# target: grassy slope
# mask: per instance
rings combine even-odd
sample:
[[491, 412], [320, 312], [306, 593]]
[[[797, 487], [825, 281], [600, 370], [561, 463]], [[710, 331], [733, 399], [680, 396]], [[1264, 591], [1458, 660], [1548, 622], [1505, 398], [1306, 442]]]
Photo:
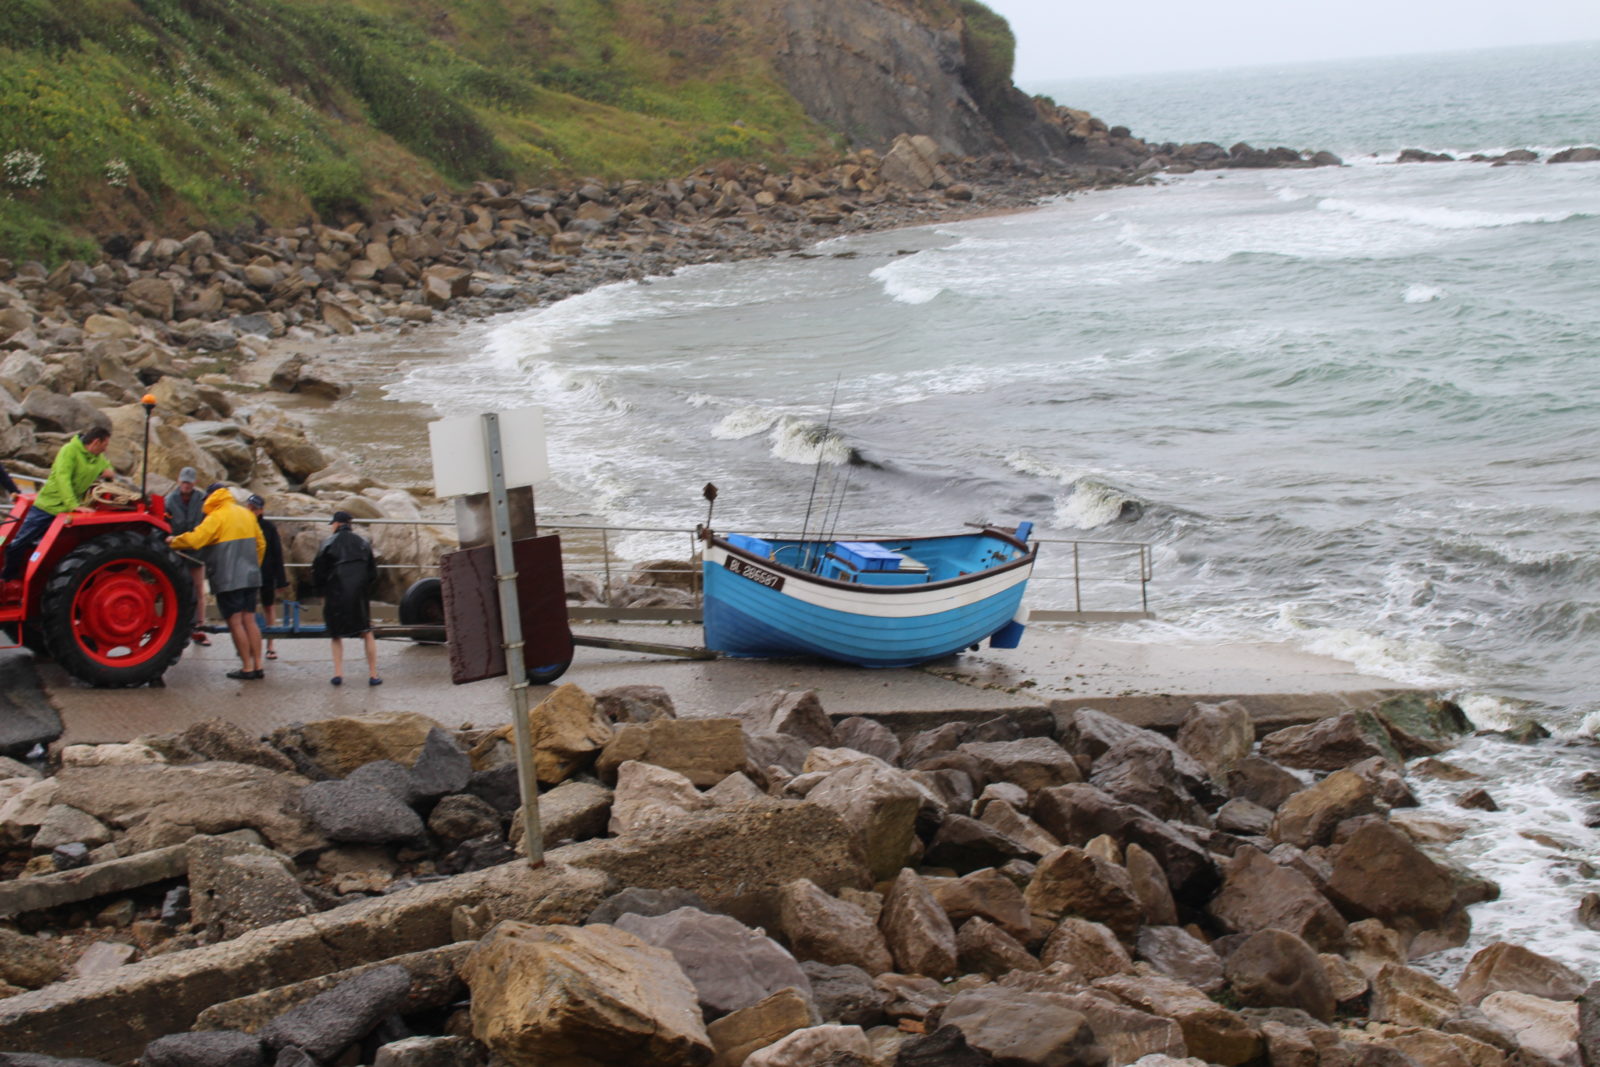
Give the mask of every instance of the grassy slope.
[[[778, 83], [736, 0], [3, 0], [0, 4], [0, 254], [60, 257], [83, 249], [88, 231], [178, 230], [187, 225], [231, 226], [258, 217], [283, 222], [488, 176], [529, 183], [582, 174], [646, 178], [678, 173], [712, 158], [790, 158], [822, 152], [831, 142]], [[987, 84], [1009, 83], [1009, 30], [973, 0], [908, 0], [942, 23], [964, 14], [986, 55], [1003, 53], [1004, 62], [975, 63]], [[993, 48], [996, 21], [1006, 48]]]

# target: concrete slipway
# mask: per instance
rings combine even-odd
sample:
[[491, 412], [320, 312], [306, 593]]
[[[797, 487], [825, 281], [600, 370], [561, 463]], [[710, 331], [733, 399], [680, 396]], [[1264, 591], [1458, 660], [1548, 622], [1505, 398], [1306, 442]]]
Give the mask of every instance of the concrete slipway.
[[[834, 718], [858, 713], [908, 728], [994, 715], [1043, 718], [1052, 710], [1094, 706], [1141, 725], [1173, 728], [1195, 701], [1242, 700], [1265, 730], [1365, 705], [1406, 687], [1357, 673], [1349, 664], [1276, 645], [1183, 645], [1106, 639], [1084, 626], [1035, 627], [1018, 651], [966, 653], [922, 668], [874, 671], [814, 661], [688, 660], [583, 647], [559, 684], [574, 683], [591, 692], [619, 685], [655, 684], [669, 691], [682, 718], [723, 716], [749, 697], [775, 689], [814, 689]], [[52, 664], [40, 664], [37, 674], [48, 702], [62, 715], [67, 743], [125, 741], [144, 734], [175, 732], [201, 720], [220, 716], [259, 736], [294, 721], [384, 711], [419, 711], [449, 727], [498, 725], [509, 721], [509, 701], [503, 678], [452, 686], [445, 648], [398, 641], [378, 643], [383, 686], [368, 687], [359, 643], [346, 641], [345, 685], [332, 687], [329, 643], [321, 639], [281, 639], [264, 681], [233, 682], [223, 675], [238, 665], [226, 635], [217, 635], [209, 648], [192, 647], [167, 675], [165, 688], [99, 691], [78, 683]], [[576, 624], [577, 633], [692, 646], [701, 642], [700, 627], [683, 624]], [[534, 689], [534, 701], [550, 689]]]

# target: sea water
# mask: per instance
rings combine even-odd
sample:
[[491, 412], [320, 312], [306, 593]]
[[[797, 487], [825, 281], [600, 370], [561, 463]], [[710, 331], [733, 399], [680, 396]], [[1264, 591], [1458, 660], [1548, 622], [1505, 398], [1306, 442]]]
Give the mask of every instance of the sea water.
[[[670, 278], [611, 286], [463, 332], [449, 348], [399, 367], [388, 396], [448, 415], [537, 403], [547, 409], [554, 477], [540, 504], [618, 523], [688, 525], [704, 517], [701, 484], [718, 483], [718, 527], [799, 528], [809, 504], [845, 529], [945, 530], [966, 522], [1034, 521], [1040, 536], [1151, 543], [1157, 623], [1121, 626], [1115, 637], [1151, 641], [1282, 641], [1345, 659], [1372, 674], [1451, 690], [1483, 728], [1536, 718], [1558, 735], [1532, 747], [1478, 738], [1448, 757], [1481, 773], [1501, 812], [1463, 811], [1452, 800], [1464, 786], [1419, 785], [1428, 811], [1461, 826], [1449, 855], [1502, 883], [1502, 900], [1474, 908], [1474, 947], [1508, 937], [1591, 972], [1600, 960], [1600, 935], [1575, 924], [1576, 901], [1596, 883], [1594, 808], [1572, 781], [1595, 763], [1600, 677], [1600, 164], [1490, 166], [1471, 162], [1394, 165], [1405, 146], [1459, 154], [1600, 144], [1600, 44], [1030, 86], [1157, 141], [1211, 140], [1335, 150], [1349, 165], [1326, 169], [1202, 172], [1141, 187], [1073, 196], [1024, 213], [836, 240], [798, 257], [687, 269]], [[1067, 595], [1063, 583], [1034, 582], [1034, 601]], [[1434, 963], [1459, 968], [1460, 951]]]

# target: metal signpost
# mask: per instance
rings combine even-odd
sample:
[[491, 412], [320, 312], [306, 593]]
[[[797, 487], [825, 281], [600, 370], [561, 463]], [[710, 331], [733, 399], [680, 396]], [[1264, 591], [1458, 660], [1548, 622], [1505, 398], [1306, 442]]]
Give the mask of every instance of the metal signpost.
[[[488, 492], [491, 514], [496, 580], [504, 641], [521, 799], [524, 840], [532, 867], [543, 865], [543, 846], [529, 716], [529, 695], [521, 617], [513, 556], [508, 485], [527, 485], [547, 475], [541, 414], [536, 408], [514, 412], [498, 413], [429, 423], [436, 494], [440, 497]], [[481, 466], [474, 462], [470, 441], [472, 422], [480, 424]], [[516, 446], [508, 463], [507, 441]]]

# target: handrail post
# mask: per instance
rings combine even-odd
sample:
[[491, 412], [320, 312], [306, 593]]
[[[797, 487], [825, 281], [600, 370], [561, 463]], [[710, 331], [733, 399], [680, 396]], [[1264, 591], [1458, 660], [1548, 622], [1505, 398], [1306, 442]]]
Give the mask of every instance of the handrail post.
[[1082, 610], [1081, 579], [1080, 548], [1079, 542], [1073, 541], [1073, 569], [1075, 593], [1075, 611], [1081, 614]]

